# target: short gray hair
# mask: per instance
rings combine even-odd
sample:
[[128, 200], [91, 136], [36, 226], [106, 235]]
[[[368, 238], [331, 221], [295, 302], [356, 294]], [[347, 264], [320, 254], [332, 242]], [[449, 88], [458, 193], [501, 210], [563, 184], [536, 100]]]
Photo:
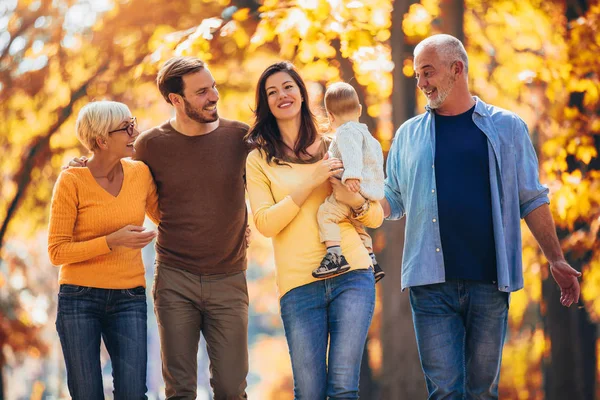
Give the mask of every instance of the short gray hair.
[[419, 53], [427, 48], [433, 48], [442, 60], [450, 64], [456, 61], [462, 61], [465, 67], [465, 71], [468, 71], [468, 56], [462, 42], [453, 36], [446, 34], [437, 34], [422, 40], [415, 48], [413, 54], [415, 58]]
[[109, 131], [117, 129], [121, 123], [131, 117], [131, 113], [128, 107], [123, 103], [111, 101], [96, 101], [86, 104], [80, 111], [76, 123], [76, 135], [79, 141], [90, 151], [96, 151], [98, 147], [96, 142], [97, 138], [107, 138]]

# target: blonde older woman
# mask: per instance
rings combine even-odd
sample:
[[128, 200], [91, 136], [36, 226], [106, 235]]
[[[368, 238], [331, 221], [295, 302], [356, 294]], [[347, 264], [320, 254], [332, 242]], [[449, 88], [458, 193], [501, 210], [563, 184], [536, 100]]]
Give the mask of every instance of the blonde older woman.
[[136, 121], [125, 104], [109, 101], [99, 101], [88, 104], [81, 109], [76, 124], [76, 133], [79, 140], [93, 155], [84, 168], [72, 168], [62, 171], [54, 188], [50, 214], [48, 250], [52, 264], [60, 265], [57, 321], [56, 325], [65, 359], [69, 392], [73, 399], [95, 400], [104, 398], [100, 359], [100, 341], [102, 337], [111, 358], [114, 382], [114, 399], [146, 399], [146, 325], [147, 319], [144, 268], [140, 250], [155, 238], [155, 231], [148, 231], [142, 226], [146, 211], [155, 222], [159, 220], [156, 190], [151, 174], [146, 164], [128, 159], [134, 152], [133, 143], [138, 134]]

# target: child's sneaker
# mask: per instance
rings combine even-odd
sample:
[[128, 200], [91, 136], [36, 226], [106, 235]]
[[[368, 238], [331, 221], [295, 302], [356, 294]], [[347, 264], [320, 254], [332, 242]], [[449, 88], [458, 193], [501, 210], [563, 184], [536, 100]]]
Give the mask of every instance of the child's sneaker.
[[385, 277], [385, 273], [381, 268], [378, 263], [375, 263], [374, 265], [374, 269], [375, 283], [376, 283]]
[[328, 252], [322, 260], [319, 267], [312, 272], [312, 276], [316, 278], [327, 278], [333, 276], [338, 275], [349, 270], [350, 266], [343, 255], [339, 255], [332, 253]]

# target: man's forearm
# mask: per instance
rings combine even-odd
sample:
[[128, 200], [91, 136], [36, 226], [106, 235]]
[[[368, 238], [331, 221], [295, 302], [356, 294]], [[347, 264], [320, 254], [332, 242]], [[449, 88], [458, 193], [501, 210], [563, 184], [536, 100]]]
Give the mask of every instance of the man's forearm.
[[544, 204], [534, 210], [525, 217], [526, 222], [533, 235], [537, 241], [547, 259], [551, 264], [560, 261], [564, 261], [564, 256], [557, 237], [555, 225], [548, 204]]

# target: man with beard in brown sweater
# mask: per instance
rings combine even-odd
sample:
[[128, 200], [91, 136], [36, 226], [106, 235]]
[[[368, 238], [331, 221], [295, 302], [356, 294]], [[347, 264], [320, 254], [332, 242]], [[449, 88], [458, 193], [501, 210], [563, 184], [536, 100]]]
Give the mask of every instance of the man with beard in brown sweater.
[[165, 100], [175, 108], [175, 116], [161, 125], [142, 133], [135, 143], [135, 158], [149, 165], [157, 186], [161, 219], [158, 229], [156, 269], [153, 294], [161, 344], [162, 367], [167, 399], [195, 399], [197, 384], [197, 355], [200, 333], [204, 335], [210, 361], [211, 383], [215, 400], [246, 399], [246, 378], [248, 366], [247, 330], [248, 326], [248, 299], [246, 279], [246, 238], [247, 214], [245, 202], [244, 170], [247, 152], [243, 139], [248, 130], [247, 124], [219, 118], [216, 107], [219, 97], [214, 78], [201, 60], [190, 57], [176, 57], [167, 61], [158, 72], [157, 85]]

